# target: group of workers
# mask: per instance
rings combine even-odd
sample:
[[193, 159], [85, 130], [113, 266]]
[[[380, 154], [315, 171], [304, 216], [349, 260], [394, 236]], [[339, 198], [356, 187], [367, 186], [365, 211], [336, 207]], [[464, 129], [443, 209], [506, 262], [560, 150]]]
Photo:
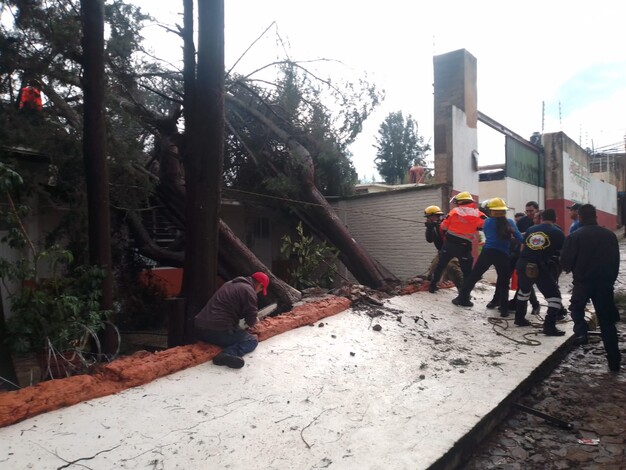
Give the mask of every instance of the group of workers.
[[[478, 207], [469, 192], [460, 192], [451, 201], [456, 205], [446, 216], [438, 206], [429, 206], [424, 210], [427, 241], [435, 244], [438, 252], [430, 273], [429, 292], [435, 293], [442, 275], [452, 260], [457, 259], [463, 278], [462, 284], [456, 283], [459, 295], [451, 301], [456, 306], [473, 307], [470, 295], [474, 287], [489, 267], [494, 266], [497, 276], [495, 293], [487, 308], [498, 308], [502, 317], [507, 317], [512, 306], [515, 312], [514, 324], [520, 327], [530, 326], [531, 322], [526, 317], [529, 300], [533, 307], [532, 314], [538, 314], [540, 307], [533, 290], [534, 285], [545, 298], [548, 306], [543, 325], [543, 333], [548, 336], [563, 336], [565, 332], [557, 328], [556, 323], [564, 314], [558, 280], [561, 271], [573, 273], [573, 289], [569, 308], [577, 343], [588, 343], [588, 327], [585, 317], [585, 309], [589, 299], [593, 302], [598, 320], [610, 371], [620, 370], [621, 360], [615, 323], [620, 319], [613, 297], [614, 284], [618, 276], [620, 258], [617, 238], [613, 232], [598, 225], [595, 206], [588, 204], [574, 204], [568, 207], [572, 221], [567, 238], [556, 222], [556, 214], [553, 208], [540, 211], [536, 201], [528, 201], [525, 214], [516, 214], [516, 221], [505, 217], [508, 207], [501, 197], [491, 198]], [[508, 297], [509, 285], [514, 271], [517, 277], [517, 290], [511, 303]], [[478, 241], [480, 232], [485, 240], [475, 264], [472, 250]]]
[[[530, 326], [531, 322], [526, 318], [527, 304], [531, 302], [534, 315], [539, 312], [539, 304], [533, 292], [534, 285], [545, 297], [548, 307], [543, 324], [543, 333], [548, 336], [561, 336], [566, 333], [556, 327], [557, 321], [564, 316], [558, 280], [561, 270], [573, 273], [573, 286], [570, 307], [577, 343], [588, 343], [588, 327], [585, 317], [585, 309], [589, 299], [594, 303], [610, 371], [620, 371], [621, 361], [615, 324], [620, 318], [612, 294], [617, 277], [620, 259], [617, 238], [613, 232], [598, 225], [595, 206], [588, 204], [575, 204], [569, 207], [573, 221], [567, 237], [556, 223], [556, 212], [552, 209], [540, 210], [535, 201], [527, 202], [525, 214], [516, 214], [517, 222], [507, 217], [508, 208], [502, 198], [494, 197], [478, 208], [470, 192], [461, 192], [451, 200], [456, 205], [446, 216], [437, 205], [424, 209], [427, 241], [434, 244], [438, 252], [431, 266], [429, 292], [435, 293], [442, 275], [454, 281], [459, 293], [452, 301], [453, 305], [472, 307], [471, 292], [488, 268], [494, 265], [497, 275], [496, 288], [492, 299], [486, 306], [490, 309], [498, 308], [501, 317], [507, 317], [511, 308], [508, 291], [513, 271], [517, 274], [518, 288], [513, 300], [515, 315], [514, 324], [520, 327]], [[243, 355], [254, 350], [258, 343], [257, 338], [239, 326], [242, 319], [251, 328], [258, 320], [257, 295], [262, 293], [266, 296], [270, 278], [263, 272], [257, 272], [248, 277], [237, 277], [221, 286], [194, 319], [196, 338], [225, 348], [213, 358], [214, 364], [235, 368], [244, 367]], [[480, 233], [484, 234], [484, 243], [475, 264], [472, 256]]]

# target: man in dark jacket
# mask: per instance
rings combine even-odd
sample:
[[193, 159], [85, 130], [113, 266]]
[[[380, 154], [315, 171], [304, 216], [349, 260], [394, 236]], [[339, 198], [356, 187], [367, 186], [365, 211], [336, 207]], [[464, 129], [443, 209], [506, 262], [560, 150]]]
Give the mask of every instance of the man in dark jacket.
[[608, 229], [598, 226], [595, 206], [583, 203], [578, 210], [580, 224], [578, 229], [566, 238], [560, 259], [562, 270], [573, 273], [573, 289], [570, 307], [571, 314], [574, 324], [574, 332], [579, 343], [583, 344], [587, 342], [587, 324], [585, 320], [585, 308], [589, 299], [591, 299], [600, 325], [601, 333], [610, 371], [619, 371], [621, 366], [621, 355], [619, 351], [617, 331], [614, 324], [620, 319], [614, 300], [614, 286], [619, 270], [620, 256], [617, 237]]
[[527, 326], [531, 324], [525, 317], [528, 303], [533, 285], [536, 285], [547, 301], [548, 307], [543, 326], [543, 333], [548, 336], [562, 336], [566, 332], [556, 329], [556, 321], [562, 305], [559, 287], [551, 272], [549, 261], [562, 248], [564, 240], [564, 233], [555, 225], [556, 215], [554, 209], [546, 209], [542, 214], [542, 223], [529, 227], [526, 231], [522, 248], [516, 267], [518, 278], [518, 290], [516, 298], [516, 311], [514, 323], [518, 326]]
[[238, 277], [222, 285], [194, 318], [195, 332], [198, 339], [223, 347], [223, 351], [213, 358], [213, 363], [217, 365], [223, 365], [233, 368], [241, 368], [244, 364], [243, 355], [254, 350], [258, 344], [257, 338], [239, 327], [239, 322], [243, 319], [248, 326], [252, 327], [256, 324], [258, 311], [257, 294], [261, 292], [266, 296], [269, 279], [267, 275], [261, 272], [257, 272], [248, 277]]
[[516, 221], [517, 228], [523, 235], [527, 230], [528, 228], [535, 224], [534, 222], [534, 218], [539, 209], [538, 203], [534, 201], [528, 201], [525, 206], [525, 214], [520, 219]]

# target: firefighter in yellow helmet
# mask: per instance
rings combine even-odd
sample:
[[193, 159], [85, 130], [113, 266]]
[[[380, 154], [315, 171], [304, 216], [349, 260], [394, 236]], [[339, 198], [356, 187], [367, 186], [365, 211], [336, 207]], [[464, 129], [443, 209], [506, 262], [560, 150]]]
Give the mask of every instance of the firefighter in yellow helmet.
[[510, 260], [509, 256], [512, 238], [522, 242], [522, 236], [513, 220], [506, 217], [507, 206], [504, 200], [498, 196], [487, 201], [486, 208], [490, 217], [484, 222], [483, 229], [485, 236], [485, 244], [469, 276], [465, 277], [463, 285], [457, 297], [451, 301], [454, 305], [473, 307], [470, 297], [471, 291], [490, 266], [494, 266], [497, 274], [496, 291], [492, 302], [497, 304], [502, 317], [508, 316], [508, 295], [509, 281], [511, 273]]
[[[428, 279], [431, 280], [434, 270], [438, 263], [439, 259], [439, 254], [444, 242], [444, 236], [440, 229], [441, 223], [445, 215], [439, 206], [431, 205], [424, 209], [424, 215], [426, 219], [425, 223], [426, 229], [425, 233], [426, 241], [434, 244], [437, 250], [437, 254], [433, 259], [427, 273]], [[460, 289], [463, 281], [463, 276], [459, 266], [458, 260], [454, 257], [448, 264], [445, 269], [443, 276], [443, 280], [449, 280], [453, 282], [458, 289]]]
[[434, 293], [437, 289], [437, 285], [445, 268], [452, 258], [458, 258], [460, 267], [465, 279], [469, 275], [473, 265], [472, 245], [477, 239], [477, 232], [482, 226], [484, 222], [484, 216], [476, 207], [470, 192], [464, 191], [454, 196], [453, 201], [457, 207], [451, 210], [441, 224], [441, 231], [445, 234], [445, 239], [439, 255], [439, 262], [435, 268], [429, 288], [429, 292]]
[[439, 207], [435, 205], [431, 205], [424, 209], [424, 215], [426, 218], [425, 224], [426, 228], [425, 236], [428, 243], [433, 243], [438, 251], [442, 248], [443, 242], [443, 237], [440, 230], [440, 227], [444, 214]]

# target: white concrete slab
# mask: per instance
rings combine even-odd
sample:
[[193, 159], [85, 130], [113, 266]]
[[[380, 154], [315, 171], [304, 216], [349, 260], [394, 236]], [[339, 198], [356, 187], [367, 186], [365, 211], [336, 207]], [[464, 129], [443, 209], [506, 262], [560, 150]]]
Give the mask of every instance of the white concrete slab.
[[[484, 310], [494, 288], [478, 284], [474, 309], [457, 308], [450, 303], [457, 289], [443, 289], [436, 294], [420, 293], [388, 300], [380, 310], [384, 315], [373, 319], [365, 312], [352, 309], [323, 320], [324, 326], [304, 327], [261, 342], [257, 350], [247, 357], [245, 368], [232, 370], [207, 363], [118, 394], [42, 415], [0, 430], [0, 469], [58, 469], [70, 462], [92, 469], [218, 469], [293, 469], [316, 468], [367, 469], [425, 469], [434, 463], [494, 408], [571, 335], [571, 323], [561, 325], [569, 334], [559, 338], [525, 334], [539, 329], [514, 327], [511, 316], [506, 337], [495, 333], [506, 324], [493, 325], [488, 318], [498, 312]], [[382, 331], [371, 329], [380, 323]]]

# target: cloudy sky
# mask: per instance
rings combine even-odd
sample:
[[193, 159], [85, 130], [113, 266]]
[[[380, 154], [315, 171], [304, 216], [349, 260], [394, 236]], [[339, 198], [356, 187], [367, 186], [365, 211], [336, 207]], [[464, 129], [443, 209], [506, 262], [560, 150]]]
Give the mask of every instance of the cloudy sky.
[[[269, 25], [276, 24], [238, 63], [236, 71], [244, 73], [273, 60], [280, 54], [276, 39], [276, 30], [285, 41], [293, 60], [332, 59], [338, 61], [331, 73], [349, 78], [365, 74], [386, 92], [386, 100], [367, 121], [362, 134], [351, 148], [359, 178], [371, 179], [374, 173], [375, 139], [380, 124], [390, 112], [400, 110], [417, 120], [420, 134], [432, 143], [433, 127], [433, 56], [463, 48], [478, 59], [478, 109], [526, 139], [535, 131], [563, 131], [584, 147], [623, 150], [626, 131], [626, 50], [624, 46], [622, 2], [603, 0], [591, 2], [555, 0], [528, 0], [524, 2], [441, 0], [426, 2], [391, 0], [376, 3], [359, 0], [319, 0], [312, 2], [293, 0], [226, 0], [226, 64], [227, 70]], [[183, 2], [136, 0], [150, 13], [164, 19]], [[481, 164], [503, 162], [503, 156], [487, 144], [489, 132], [478, 129]], [[165, 52], [174, 45], [170, 36], [153, 27], [155, 49]]]

